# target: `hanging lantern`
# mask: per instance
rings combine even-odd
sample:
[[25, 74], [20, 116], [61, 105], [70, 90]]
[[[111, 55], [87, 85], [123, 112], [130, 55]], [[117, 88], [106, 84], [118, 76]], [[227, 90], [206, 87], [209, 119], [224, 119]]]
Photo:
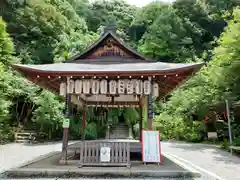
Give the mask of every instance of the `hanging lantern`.
[[99, 92], [100, 84], [98, 80], [93, 80], [92, 83], [92, 93], [95, 94], [99, 94]]
[[109, 93], [112, 94], [116, 94], [117, 86], [117, 82], [115, 80], [111, 80], [109, 83]]
[[90, 92], [90, 81], [88, 80], [84, 80], [83, 83], [83, 93], [85, 94], [89, 94]]
[[82, 92], [83, 87], [83, 83], [82, 80], [76, 80], [75, 83], [75, 93], [77, 94], [81, 94]]
[[62, 96], [66, 96], [66, 83], [62, 82], [61, 84], [60, 82], [60, 95]]
[[152, 87], [152, 92], [153, 98], [157, 98], [159, 95], [159, 85], [156, 83], [154, 83]]
[[151, 92], [151, 82], [149, 80], [145, 80], [143, 84], [144, 89], [144, 93], [145, 95], [149, 95]]
[[125, 90], [125, 87], [124, 80], [119, 80], [118, 83], [118, 93], [120, 94], [124, 94]]
[[132, 79], [131, 82], [132, 80], [133, 88], [133, 93], [136, 93], [136, 87], [137, 79]]
[[141, 94], [143, 93], [143, 82], [140, 80], [136, 80], [135, 89], [135, 93], [140, 95]]
[[69, 82], [67, 88], [67, 92], [72, 94], [73, 92], [74, 94], [74, 88], [75, 82], [73, 80], [69, 80]]
[[131, 80], [127, 80], [126, 83], [127, 94], [133, 94], [134, 91], [133, 86], [133, 81]]
[[107, 80], [101, 80], [100, 85], [100, 93], [103, 94], [107, 94], [107, 88], [108, 90], [107, 85], [108, 85]]

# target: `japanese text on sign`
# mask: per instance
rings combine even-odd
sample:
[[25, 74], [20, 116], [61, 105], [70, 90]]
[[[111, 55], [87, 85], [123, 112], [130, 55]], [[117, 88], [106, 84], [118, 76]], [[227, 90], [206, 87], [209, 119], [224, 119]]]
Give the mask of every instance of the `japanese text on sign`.
[[160, 143], [160, 139], [159, 132], [157, 131], [151, 131], [143, 130], [142, 133], [142, 158], [143, 162], [157, 163], [161, 163], [161, 156]]

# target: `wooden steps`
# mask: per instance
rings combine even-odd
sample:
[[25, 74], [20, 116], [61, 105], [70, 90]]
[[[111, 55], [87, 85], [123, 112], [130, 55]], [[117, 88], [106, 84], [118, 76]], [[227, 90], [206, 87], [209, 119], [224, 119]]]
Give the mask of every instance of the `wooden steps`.
[[15, 133], [15, 142], [18, 143], [37, 143], [36, 138], [37, 137], [37, 133], [32, 131], [27, 131], [23, 132], [19, 132]]
[[109, 137], [106, 137], [106, 139], [128, 139], [129, 137], [129, 130], [128, 125], [127, 125], [123, 123], [117, 123], [119, 124], [115, 124], [112, 128], [112, 131], [110, 132]]

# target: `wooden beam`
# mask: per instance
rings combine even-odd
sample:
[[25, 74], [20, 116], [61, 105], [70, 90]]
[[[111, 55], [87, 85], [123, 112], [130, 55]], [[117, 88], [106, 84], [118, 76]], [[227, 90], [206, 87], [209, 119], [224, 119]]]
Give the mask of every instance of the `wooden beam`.
[[115, 105], [119, 106], [124, 105], [129, 106], [134, 105], [138, 106], [139, 104], [139, 102], [87, 102], [87, 105], [98, 105], [102, 106]]

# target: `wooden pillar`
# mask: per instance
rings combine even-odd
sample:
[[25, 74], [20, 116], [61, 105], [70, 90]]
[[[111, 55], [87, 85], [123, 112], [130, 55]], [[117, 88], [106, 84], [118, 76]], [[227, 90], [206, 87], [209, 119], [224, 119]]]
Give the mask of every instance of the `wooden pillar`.
[[153, 116], [153, 103], [152, 94], [148, 95], [148, 116], [147, 120], [148, 122], [147, 121], [148, 126], [148, 130], [152, 130]]
[[[62, 157], [64, 161], [65, 164], [67, 164], [67, 156], [68, 140], [68, 136], [69, 128], [63, 128], [63, 133], [62, 148]], [[70, 96], [67, 91], [66, 95], [65, 104], [65, 118], [69, 118], [71, 113], [70, 112], [71, 94]], [[69, 82], [69, 78], [67, 78], [67, 86]]]
[[85, 135], [86, 125], [86, 116], [87, 106], [85, 105], [83, 106], [82, 121], [82, 141], [86, 140], [85, 139]]
[[143, 110], [142, 105], [140, 102], [139, 109], [139, 129], [140, 133], [139, 134], [140, 138], [139, 136], [140, 142], [142, 142], [142, 136], [143, 122], [143, 113], [142, 108]]

